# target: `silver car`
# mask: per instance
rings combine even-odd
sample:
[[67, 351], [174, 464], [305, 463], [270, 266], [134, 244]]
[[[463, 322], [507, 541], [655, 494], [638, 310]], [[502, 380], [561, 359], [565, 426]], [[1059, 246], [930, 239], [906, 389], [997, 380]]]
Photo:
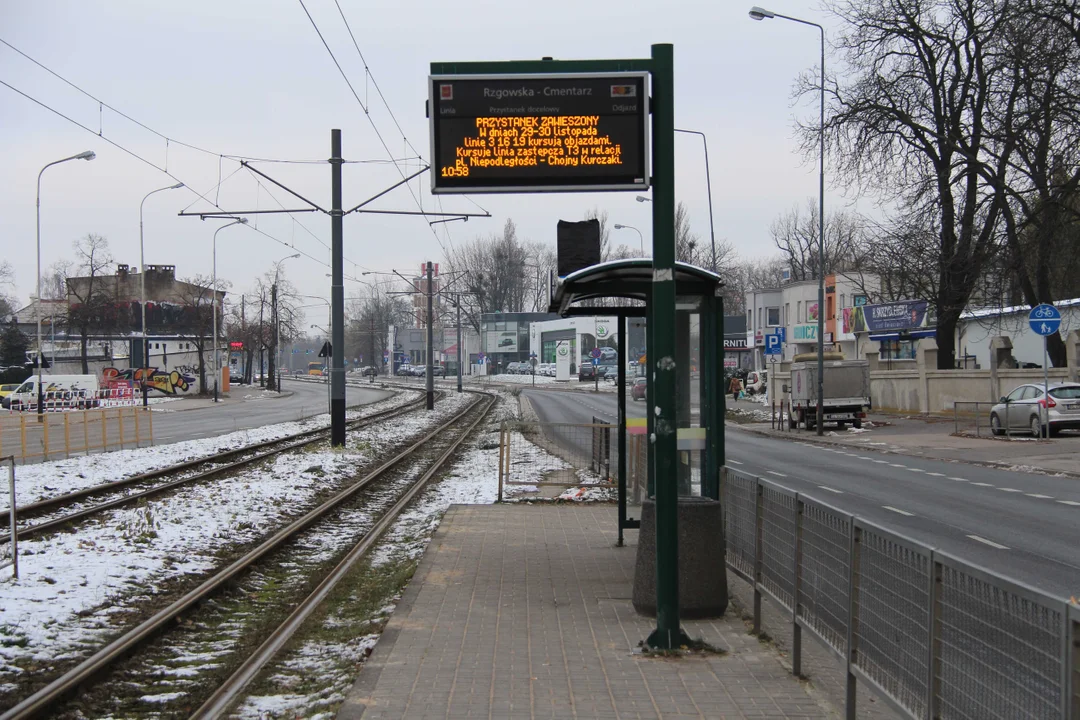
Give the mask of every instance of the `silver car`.
[[1045, 435], [1044, 420], [1049, 419], [1049, 435], [1054, 436], [1062, 429], [1080, 429], [1080, 384], [1074, 383], [1049, 384], [1049, 397], [1047, 401], [1043, 383], [1021, 385], [992, 407], [990, 417], [991, 430], [995, 436], [1018, 430], [1029, 431], [1035, 438]]

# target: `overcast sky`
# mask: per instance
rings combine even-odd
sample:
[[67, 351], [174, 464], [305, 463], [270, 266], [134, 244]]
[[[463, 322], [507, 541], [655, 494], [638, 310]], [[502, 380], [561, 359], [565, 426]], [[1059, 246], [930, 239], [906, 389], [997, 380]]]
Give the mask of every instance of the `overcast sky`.
[[[42, 268], [71, 253], [72, 240], [91, 232], [108, 238], [115, 260], [139, 267], [139, 205], [145, 193], [176, 181], [96, 136], [102, 136], [151, 161], [203, 194], [239, 167], [218, 154], [297, 160], [326, 160], [331, 128], [341, 128], [346, 159], [385, 161], [389, 157], [297, 0], [188, 0], [184, 2], [11, 0], [0, 4], [0, 37], [90, 93], [165, 136], [211, 151], [203, 154], [165, 141], [106, 109], [0, 44], [0, 79], [93, 129], [90, 133], [0, 85], [0, 210], [3, 256], [14, 264], [20, 304], [35, 290], [35, 178], [43, 165], [88, 149], [98, 153], [93, 162], [72, 161], [46, 170], [42, 183]], [[473, 0], [398, 2], [339, 0], [375, 80], [408, 139], [424, 158], [431, 157], [424, 108], [429, 62], [553, 58], [560, 59], [648, 57], [652, 42], [674, 43], [677, 127], [703, 131], [708, 135], [716, 237], [729, 239], [743, 258], [773, 254], [767, 227], [778, 215], [817, 196], [817, 166], [796, 153], [794, 118], [816, 118], [816, 101], [792, 105], [791, 90], [797, 74], [816, 66], [820, 44], [816, 29], [777, 19], [754, 23], [746, 13], [752, 3], [624, 0], [527, 4]], [[521, 237], [553, 244], [557, 220], [578, 220], [592, 207], [608, 210], [611, 221], [639, 227], [649, 244], [650, 208], [629, 193], [470, 196], [494, 217], [437, 225], [435, 235], [423, 218], [350, 214], [345, 220], [345, 274], [359, 277], [364, 270], [413, 269], [426, 260], [442, 261], [445, 247], [499, 230], [512, 217]], [[218, 272], [239, 294], [279, 259], [298, 250], [310, 255], [284, 264], [289, 277], [303, 293], [329, 297], [330, 218], [322, 214], [259, 216], [258, 228], [285, 245], [240, 225], [219, 233]], [[158, 193], [145, 202], [146, 263], [176, 265], [178, 277], [211, 273], [213, 221], [177, 217], [179, 210], [207, 207], [188, 189]], [[368, 78], [332, 0], [304, 0], [396, 159], [413, 156]], [[676, 135], [677, 197], [688, 205], [694, 231], [707, 243], [710, 231], [701, 139]], [[260, 163], [258, 167], [326, 208], [329, 204], [329, 165]], [[344, 204], [349, 208], [401, 179], [393, 164], [354, 163], [344, 169]], [[479, 210], [464, 196], [432, 197], [426, 174], [407, 191], [400, 187], [371, 206], [387, 209]], [[226, 209], [278, 208], [247, 170], [241, 170], [210, 195]], [[770, 10], [831, 24], [815, 2], [788, 0], [767, 5]], [[303, 205], [275, 187], [275, 198], [290, 209]], [[614, 239], [636, 245], [637, 234], [623, 229]], [[826, 196], [827, 210], [843, 200], [831, 190]], [[358, 294], [361, 286], [346, 280], [346, 297]], [[324, 320], [326, 311], [313, 309], [311, 322]], [[400, 169], [418, 169], [415, 158]]]

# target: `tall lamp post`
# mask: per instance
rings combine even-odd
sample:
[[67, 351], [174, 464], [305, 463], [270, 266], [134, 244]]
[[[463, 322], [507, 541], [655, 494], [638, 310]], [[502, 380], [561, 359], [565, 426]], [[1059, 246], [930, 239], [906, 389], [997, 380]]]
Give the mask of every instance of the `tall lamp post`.
[[42, 168], [37, 179], [36, 214], [37, 287], [37, 309], [36, 313], [37, 327], [37, 403], [38, 421], [43, 423], [44, 417], [42, 375], [43, 356], [42, 347], [43, 343], [41, 325], [42, 304], [41, 291], [41, 237], [40, 190], [42, 173], [49, 167], [72, 160], [95, 160], [96, 154], [92, 151], [86, 151], [73, 156], [49, 163]]
[[213, 236], [213, 265], [212, 294], [213, 336], [214, 380], [214, 403], [219, 402], [218, 390], [220, 375], [220, 362], [218, 346], [217, 301], [218, 295], [216, 269], [216, 242], [217, 234], [222, 230], [235, 224], [247, 224], [247, 218], [236, 218], [231, 222], [217, 228]]
[[289, 259], [293, 259], [301, 257], [301, 253], [295, 253], [279, 260], [275, 264], [275, 278], [272, 290], [273, 298], [273, 307], [272, 312], [274, 317], [275, 331], [275, 348], [274, 358], [276, 375], [275, 380], [277, 392], [281, 394], [280, 351], [280, 322], [277, 298], [277, 288], [281, 263]]
[[640, 250], [644, 258], [644, 254], [643, 237], [641, 232], [637, 227], [617, 223], [613, 226], [616, 230], [625, 229], [630, 229], [635, 231], [639, 236]]
[[139, 236], [140, 240], [140, 297], [143, 355], [142, 356], [142, 367], [140, 371], [142, 395], [144, 407], [148, 404], [148, 396], [145, 371], [149, 366], [149, 345], [147, 333], [146, 310], [146, 291], [145, 282], [146, 274], [144, 244], [144, 231], [143, 210], [145, 202], [151, 195], [161, 191], [184, 188], [184, 183], [177, 183], [173, 185], [157, 189], [146, 194], [140, 204]]
[[819, 153], [819, 279], [818, 302], [817, 353], [817, 380], [816, 435], [823, 435], [823, 368], [824, 346], [824, 315], [825, 311], [824, 294], [825, 264], [824, 209], [824, 155], [825, 145], [824, 122], [825, 94], [825, 34], [823, 26], [816, 23], [766, 10], [760, 7], [754, 6], [749, 10], [749, 15], [755, 22], [765, 19], [780, 18], [818, 28], [821, 41], [821, 70], [819, 134], [820, 138]]
[[711, 251], [711, 270], [715, 273], [717, 270], [717, 263], [713, 217], [713, 212], [711, 190], [711, 178], [709, 169], [709, 165], [706, 135], [701, 131], [681, 129], [676, 128], [674, 132], [689, 134], [699, 135], [703, 141], [709, 211], [710, 225]]

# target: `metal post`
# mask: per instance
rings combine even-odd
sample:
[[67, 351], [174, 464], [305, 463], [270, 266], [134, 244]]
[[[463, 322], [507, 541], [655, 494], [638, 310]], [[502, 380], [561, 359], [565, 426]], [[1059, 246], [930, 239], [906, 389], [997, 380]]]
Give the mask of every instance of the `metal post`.
[[690, 642], [680, 627], [678, 580], [678, 524], [675, 361], [676, 293], [674, 277], [675, 255], [674, 230], [674, 120], [673, 47], [670, 43], [652, 45], [654, 183], [653, 188], [653, 277], [651, 303], [653, 307], [653, 347], [646, 350], [655, 378], [655, 406], [649, 409], [656, 417], [654, 446], [656, 468], [655, 489], [657, 600], [656, 628], [646, 642], [651, 648], [672, 649]]
[[455, 305], [456, 309], [457, 337], [457, 393], [462, 394], [462, 342], [460, 306], [460, 295]]
[[931, 550], [928, 557], [929, 569], [929, 577], [928, 598], [929, 602], [928, 615], [927, 701], [928, 717], [935, 718], [939, 716], [939, 711], [937, 703], [940, 692], [941, 647], [941, 624], [940, 607], [942, 584], [942, 567], [936, 556], [935, 552]]
[[794, 536], [793, 563], [793, 572], [792, 631], [792, 671], [794, 676], [801, 677], [802, 643], [802, 628], [798, 621], [801, 598], [802, 579], [801, 574], [801, 556], [803, 541], [803, 528], [804, 504], [801, 498], [796, 494], [796, 526]]
[[821, 35], [821, 69], [820, 112], [819, 183], [819, 276], [817, 346], [818, 386], [816, 416], [816, 435], [823, 436], [823, 407], [824, 319], [825, 308], [824, 297], [825, 256], [824, 215], [824, 145], [825, 141], [824, 118], [825, 96], [825, 38], [823, 26], [817, 25]]
[[330, 384], [331, 404], [331, 447], [343, 447], [346, 439], [346, 399], [344, 365], [344, 306], [343, 261], [342, 156], [340, 129], [331, 129], [331, 137], [332, 199], [331, 215], [332, 223], [332, 268], [331, 309], [332, 355]]
[[618, 409], [617, 414], [617, 443], [618, 459], [617, 463], [618, 511], [618, 538], [617, 545], [621, 548], [624, 544], [623, 532], [627, 518], [627, 447], [626, 436], [627, 432], [626, 399], [626, 368], [625, 349], [627, 344], [625, 338], [627, 319], [625, 314], [617, 314], [618, 331], [616, 335], [616, 348], [618, 365], [617, 380]]
[[11, 533], [10, 542], [12, 555], [13, 577], [18, 579], [17, 518], [17, 506], [15, 480], [15, 467], [14, 456], [8, 456], [7, 460], [9, 464], [9, 472], [10, 512], [9, 525]]
[[1044, 375], [1044, 397], [1043, 408], [1044, 414], [1041, 410], [1040, 415], [1044, 415], [1043, 426], [1043, 430], [1040, 434], [1045, 436], [1045, 439], [1049, 440], [1049, 401], [1048, 370], [1048, 336], [1044, 336], [1044, 361], [1043, 365]]
[[855, 648], [856, 628], [859, 607], [858, 594], [859, 583], [858, 578], [861, 553], [861, 529], [856, 526], [855, 516], [849, 516], [850, 537], [849, 542], [849, 573], [848, 578], [849, 600], [847, 623], [845, 662], [846, 675], [845, 692], [845, 717], [849, 720], [857, 720], [856, 692], [857, 682], [852, 669], [855, 665], [856, 652]]
[[433, 263], [428, 261], [426, 265], [427, 291], [427, 314], [426, 319], [427, 331], [426, 336], [427, 340], [426, 355], [426, 407], [429, 411], [434, 409], [433, 359], [433, 285], [432, 281], [433, 273]]
[[278, 349], [279, 335], [279, 321], [277, 309], [277, 272], [275, 272], [275, 281], [272, 285], [271, 292], [271, 313], [275, 331], [273, 352], [271, 352], [269, 360], [273, 365], [273, 372], [268, 373], [273, 380], [275, 390], [280, 393], [280, 369], [278, 361], [279, 355]]

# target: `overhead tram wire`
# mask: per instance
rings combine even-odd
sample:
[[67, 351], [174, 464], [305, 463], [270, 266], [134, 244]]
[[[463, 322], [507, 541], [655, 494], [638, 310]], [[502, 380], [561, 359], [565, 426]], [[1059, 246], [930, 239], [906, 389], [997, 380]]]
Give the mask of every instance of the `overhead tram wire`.
[[[362, 100], [340, 64], [303, 0], [298, 1], [332, 60], [356, 101], [364, 112], [366, 118], [371, 126], [388, 157], [394, 156], [378, 127], [371, 116], [369, 108]], [[406, 176], [399, 163], [394, 163], [395, 168], [401, 177], [406, 188], [420, 212], [424, 213], [422, 204], [407, 181]], [[444, 255], [450, 255], [434, 227], [428, 225], [429, 229]], [[390, 111], [388, 105], [386, 110]], [[346, 27], [349, 27], [346, 20]], [[350, 35], [353, 35], [350, 28]], [[370, 76], [370, 71], [366, 72]], [[373, 81], [374, 85], [374, 79], [371, 75]], [[357, 45], [358, 54], [359, 49]]]
[[[174, 144], [221, 159], [226, 159], [236, 162], [245, 160], [259, 162], [297, 164], [326, 164], [327, 160], [300, 160], [265, 158], [235, 154], [219, 153], [169, 136], [149, 126], [96, 96], [0, 37], [0, 43], [73, 89], [105, 108], [165, 141], [167, 145]], [[167, 166], [160, 166], [112, 141], [105, 136], [102, 128], [97, 132], [37, 100], [7, 83], [3, 83], [8, 87], [85, 130], [94, 134], [179, 182], [179, 179], [167, 171]], [[388, 159], [345, 160], [346, 164], [392, 164], [413, 159], [409, 157], [400, 159], [391, 157]], [[201, 196], [191, 186], [185, 185], [201, 199], [209, 201], [206, 196], [220, 187], [226, 180], [237, 172], [239, 168]], [[325, 247], [330, 248], [301, 222], [290, 213], [290, 217]], [[256, 178], [256, 182], [271, 195], [281, 208], [285, 209], [273, 194]], [[355, 267], [364, 267], [354, 262], [349, 260]], [[215, 207], [222, 208], [214, 202]], [[413, 148], [419, 158], [419, 153]]]
[[[176, 181], [183, 183], [186, 188], [196, 195], [201, 199], [224, 213], [223, 208], [214, 201], [207, 197], [214, 190], [239, 171], [242, 166], [212, 188], [204, 193], [200, 193], [176, 175], [166, 170], [152, 161], [127, 148], [102, 134], [100, 135], [82, 123], [72, 118], [6, 82], [0, 78], [0, 85], [7, 87], [20, 95], [78, 127], [96, 136], [121, 151], [166, 175]], [[311, 255], [305, 251], [275, 237], [247, 223], [246, 227], [281, 245], [301, 254], [317, 263], [330, 268], [330, 264]]]

